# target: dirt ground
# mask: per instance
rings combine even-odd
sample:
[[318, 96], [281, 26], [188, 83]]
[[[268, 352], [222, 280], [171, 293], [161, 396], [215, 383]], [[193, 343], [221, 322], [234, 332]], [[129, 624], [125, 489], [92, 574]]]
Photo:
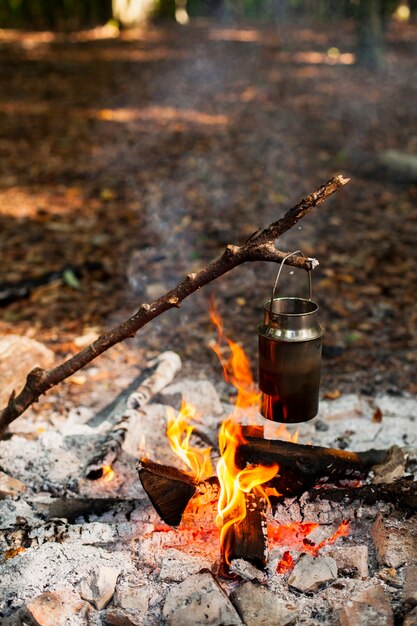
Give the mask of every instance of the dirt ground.
[[[417, 49], [417, 25], [391, 25], [386, 69], [380, 76], [354, 66], [352, 24], [266, 26], [249, 24], [234, 27], [197, 21], [189, 26], [155, 26], [114, 37], [102, 30], [64, 35], [0, 31], [0, 210], [2, 282], [15, 281], [71, 266], [82, 270], [33, 290], [31, 296], [2, 307], [0, 332], [27, 335], [46, 343], [61, 361], [100, 332], [132, 313], [142, 301], [152, 301], [190, 271], [196, 271], [220, 253], [226, 243], [241, 243], [260, 226], [268, 224], [336, 172], [352, 177], [350, 184], [309, 215], [277, 244], [283, 250], [299, 249], [321, 261], [313, 276], [314, 292], [326, 330], [322, 392], [416, 393], [417, 321], [416, 296], [417, 187], [389, 180], [376, 172], [365, 175], [365, 166], [382, 151], [389, 148], [417, 154], [415, 61]], [[153, 354], [170, 347], [180, 353], [187, 371], [219, 381], [220, 369], [208, 343], [216, 335], [208, 317], [209, 295], [215, 295], [228, 335], [244, 344], [256, 371], [256, 329], [277, 268], [268, 264], [242, 267], [190, 298], [179, 311], [170, 312], [54, 391], [39, 406], [61, 411], [76, 403], [99, 405], [112, 398]], [[305, 293], [305, 276], [296, 272], [285, 277], [280, 293]]]

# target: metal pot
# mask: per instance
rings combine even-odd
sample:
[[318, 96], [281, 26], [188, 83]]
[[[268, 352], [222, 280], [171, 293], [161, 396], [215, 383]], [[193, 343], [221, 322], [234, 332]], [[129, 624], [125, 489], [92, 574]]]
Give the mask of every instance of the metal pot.
[[258, 325], [257, 329], [259, 336], [259, 386], [262, 393], [261, 398], [260, 411], [265, 418], [277, 422], [294, 423], [307, 421], [315, 417], [318, 411], [323, 330], [318, 321], [318, 306], [312, 299], [311, 275], [309, 271], [309, 299], [293, 297], [275, 297], [275, 293], [283, 265], [286, 259], [302, 251], [296, 251], [286, 256], [279, 269], [272, 291], [271, 298], [264, 306], [264, 322]]

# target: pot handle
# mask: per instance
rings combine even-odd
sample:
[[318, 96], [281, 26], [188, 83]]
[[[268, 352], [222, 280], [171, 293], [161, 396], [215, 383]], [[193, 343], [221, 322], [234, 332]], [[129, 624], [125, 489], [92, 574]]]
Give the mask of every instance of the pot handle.
[[[304, 258], [305, 256], [301, 250], [297, 250], [285, 256], [282, 261], [279, 268], [271, 293], [270, 310], [270, 314], [272, 318], [272, 311], [273, 301], [275, 298], [275, 293], [278, 283], [283, 266], [286, 260], [292, 256], [297, 254], [301, 254]], [[309, 295], [308, 299], [311, 300], [312, 298], [312, 286], [311, 271], [307, 270], [308, 275], [309, 287]]]

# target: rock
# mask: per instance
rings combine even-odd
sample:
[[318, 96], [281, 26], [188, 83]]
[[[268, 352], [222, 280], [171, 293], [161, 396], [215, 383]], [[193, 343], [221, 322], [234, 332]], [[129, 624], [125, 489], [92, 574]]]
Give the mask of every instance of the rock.
[[120, 607], [121, 609], [134, 610], [136, 614], [146, 614], [149, 606], [150, 590], [148, 586], [144, 585], [142, 581], [130, 581], [118, 585], [115, 593], [113, 602], [116, 607]]
[[409, 519], [391, 519], [379, 515], [371, 528], [371, 534], [376, 550], [378, 563], [391, 567], [397, 567], [404, 564], [417, 565], [417, 517], [413, 517]]
[[417, 607], [410, 612], [406, 615], [403, 622], [403, 626], [417, 626]]
[[142, 619], [135, 614], [123, 610], [118, 608], [112, 608], [104, 611], [100, 614], [102, 626], [142, 626], [144, 623]]
[[13, 497], [20, 495], [27, 489], [26, 485], [20, 481], [0, 471], [0, 500], [8, 496]]
[[1, 406], [7, 403], [13, 391], [19, 392], [26, 380], [28, 373], [36, 367], [47, 368], [53, 364], [54, 360], [54, 353], [42, 344], [30, 338], [11, 334], [0, 338], [0, 378], [1, 382], [0, 397]]
[[225, 593], [217, 583], [209, 570], [202, 570], [201, 572], [190, 577], [180, 584], [169, 590], [163, 609], [163, 614], [168, 626], [219, 626], [223, 625], [232, 626], [243, 626], [238, 614]]
[[230, 598], [237, 610], [242, 620], [246, 626], [286, 626], [295, 622], [298, 616], [298, 610], [292, 605], [287, 603], [280, 599], [270, 591], [265, 588], [247, 581], [238, 589], [232, 592]]
[[372, 481], [374, 484], [387, 483], [391, 483], [404, 476], [407, 458], [407, 456], [404, 450], [398, 446], [394, 445], [390, 449], [386, 460], [382, 463], [373, 467], [374, 475]]
[[404, 577], [403, 598], [406, 603], [413, 605], [417, 605], [417, 566], [407, 566], [404, 571]]
[[31, 624], [38, 626], [84, 626], [88, 621], [88, 615], [91, 609], [88, 603], [83, 601], [77, 593], [67, 589], [61, 591], [49, 592], [43, 593], [27, 602], [25, 607], [19, 611], [19, 616], [22, 621], [29, 620]]
[[312, 531], [308, 535], [308, 540], [312, 542], [317, 545], [331, 538], [336, 532], [338, 528], [338, 524], [320, 524]]
[[369, 559], [368, 548], [366, 545], [358, 545], [356, 546], [328, 546], [321, 551], [321, 555], [329, 556], [335, 560], [340, 574], [347, 573], [355, 573], [360, 577], [365, 578], [369, 576], [368, 565], [368, 557]]
[[203, 568], [209, 569], [211, 564], [210, 561], [200, 557], [190, 555], [180, 550], [173, 548], [169, 548], [164, 551], [160, 573], [160, 579], [167, 582], [181, 582], [190, 576], [197, 573]]
[[108, 603], [113, 596], [117, 579], [121, 571], [121, 569], [109, 567], [99, 567], [93, 571], [90, 575], [82, 580], [80, 584], [80, 591], [82, 598], [93, 604], [98, 610], [103, 609]]
[[339, 614], [340, 626], [394, 626], [394, 617], [390, 602], [381, 585], [376, 585], [359, 593], [352, 600], [347, 602], [346, 607], [342, 608]]
[[249, 581], [257, 581], [260, 583], [267, 583], [267, 577], [265, 573], [257, 568], [252, 564], [244, 559], [235, 559], [232, 560], [229, 568], [231, 573], [237, 575], [244, 580]]
[[302, 592], [310, 592], [318, 590], [321, 586], [336, 579], [338, 572], [336, 561], [332, 557], [324, 556], [314, 557], [304, 553], [299, 559], [294, 568], [288, 580], [288, 585]]

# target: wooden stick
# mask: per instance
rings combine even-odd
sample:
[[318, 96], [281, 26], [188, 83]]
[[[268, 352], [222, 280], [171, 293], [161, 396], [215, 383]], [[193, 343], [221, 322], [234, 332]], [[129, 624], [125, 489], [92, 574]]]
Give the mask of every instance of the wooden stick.
[[[291, 228], [313, 208], [318, 205], [350, 180], [339, 175], [331, 179], [292, 208], [280, 219], [261, 231], [256, 233], [243, 245], [228, 245], [223, 255], [199, 272], [190, 274], [174, 288], [150, 304], [142, 304], [135, 314], [116, 327], [100, 336], [96, 341], [56, 367], [49, 370], [35, 368], [28, 375], [25, 386], [18, 395], [12, 394], [7, 405], [0, 413], [0, 433], [4, 432], [8, 425], [18, 417], [44, 393], [73, 374], [114, 345], [128, 338], [135, 336], [138, 331], [152, 320], [173, 307], [179, 307], [182, 301], [197, 290], [243, 263], [258, 261], [281, 262], [287, 254], [276, 249], [274, 241]], [[286, 264], [310, 271], [318, 264], [317, 260], [293, 256], [287, 259]]]

